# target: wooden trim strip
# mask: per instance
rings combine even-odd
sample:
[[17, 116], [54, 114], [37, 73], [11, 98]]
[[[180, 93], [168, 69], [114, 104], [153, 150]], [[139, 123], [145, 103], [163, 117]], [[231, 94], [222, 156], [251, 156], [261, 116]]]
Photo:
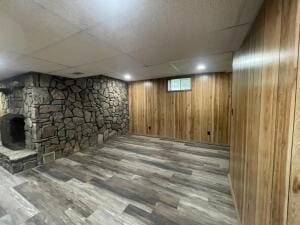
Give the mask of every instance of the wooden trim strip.
[[233, 199], [234, 206], [236, 213], [238, 224], [239, 225], [243, 224], [241, 222], [241, 220], [240, 215], [238, 210], [237, 203], [235, 195], [232, 184], [231, 179], [230, 172], [228, 175], [228, 179], [230, 187], [231, 194]]

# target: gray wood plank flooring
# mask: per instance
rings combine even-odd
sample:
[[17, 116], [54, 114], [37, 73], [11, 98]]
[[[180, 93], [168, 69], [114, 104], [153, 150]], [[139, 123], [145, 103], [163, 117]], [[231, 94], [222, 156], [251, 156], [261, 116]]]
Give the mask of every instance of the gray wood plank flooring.
[[100, 147], [94, 147], [84, 152], [79, 152], [66, 158], [59, 159], [53, 163], [41, 166], [13, 176], [0, 167], [0, 225], [90, 225], [94, 224], [105, 225], [236, 225], [237, 223], [233, 202], [227, 177], [229, 153], [227, 149], [220, 146], [198, 145], [194, 143], [188, 143], [150, 137], [129, 135], [113, 138]]

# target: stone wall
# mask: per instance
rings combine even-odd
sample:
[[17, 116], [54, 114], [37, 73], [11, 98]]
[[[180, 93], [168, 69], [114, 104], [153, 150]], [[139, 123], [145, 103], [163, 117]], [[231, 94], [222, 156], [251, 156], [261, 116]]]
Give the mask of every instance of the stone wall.
[[1, 90], [0, 94], [1, 104], [1, 116], [8, 114], [19, 114], [24, 115], [25, 119], [25, 128], [26, 144], [26, 148], [31, 149], [35, 148], [34, 144], [36, 131], [35, 120], [35, 116], [31, 107], [33, 84], [33, 76], [22, 75], [14, 79], [9, 79], [1, 82], [0, 85]]
[[[105, 139], [109, 138], [110, 136], [124, 134], [128, 131], [128, 92], [127, 83], [103, 76], [75, 79], [64, 78], [42, 74], [30, 73], [2, 83], [6, 87], [10, 87], [10, 91], [2, 93], [2, 104], [5, 113], [10, 113], [18, 108], [18, 114], [23, 114], [25, 118], [26, 142], [26, 147], [37, 150], [39, 163], [53, 160], [96, 144], [99, 133]], [[18, 100], [18, 107], [15, 107], [13, 102], [14, 95]], [[17, 81], [19, 82], [17, 86], [11, 85]]]

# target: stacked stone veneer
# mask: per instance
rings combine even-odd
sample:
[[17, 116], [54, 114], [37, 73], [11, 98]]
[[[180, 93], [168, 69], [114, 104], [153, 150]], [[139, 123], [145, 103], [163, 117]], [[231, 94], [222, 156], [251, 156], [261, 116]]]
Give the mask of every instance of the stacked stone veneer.
[[34, 106], [32, 100], [32, 94], [33, 84], [32, 80], [33, 76], [27, 76], [19, 76], [19, 77], [15, 79], [11, 79], [4, 81], [0, 82], [0, 86], [1, 90], [0, 94], [1, 96], [1, 116], [8, 114], [19, 114], [24, 115], [25, 121], [26, 148], [31, 149], [35, 149], [34, 142], [36, 139], [36, 124], [34, 123], [35, 119], [35, 115], [33, 114], [34, 110], [29, 107]]
[[44, 74], [30, 73], [5, 81], [1, 81], [2, 93], [2, 109], [4, 114], [9, 113], [21, 114], [25, 116], [26, 148], [35, 149], [38, 153], [38, 162], [41, 163], [56, 159], [88, 147], [97, 144], [98, 135], [103, 135], [104, 140], [114, 135], [126, 134], [128, 130], [128, 93], [127, 83], [103, 76], [98, 76], [86, 78], [74, 79], [63, 78]]

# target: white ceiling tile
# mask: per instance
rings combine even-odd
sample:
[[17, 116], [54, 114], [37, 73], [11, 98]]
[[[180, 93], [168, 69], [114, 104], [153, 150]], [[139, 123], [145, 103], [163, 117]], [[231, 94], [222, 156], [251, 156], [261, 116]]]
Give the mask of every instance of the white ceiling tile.
[[88, 72], [94, 75], [98, 75], [100, 74], [109, 76], [114, 77], [118, 79], [124, 79], [124, 75], [126, 74], [130, 74], [134, 79], [138, 77], [140, 74], [144, 74], [144, 71], [146, 71], [146, 68], [129, 57], [129, 56], [125, 55], [122, 55], [118, 56], [107, 59], [101, 61], [95, 62], [77, 67], [75, 69], [79, 71], [83, 70], [84, 71], [90, 71]]
[[239, 49], [248, 33], [251, 27], [251, 24], [247, 24], [237, 27], [236, 28], [232, 33], [233, 39], [232, 37], [231, 47], [232, 51], [237, 51]]
[[6, 79], [20, 74], [24, 73], [24, 71], [20, 71], [12, 69], [6, 68], [4, 68], [0, 66], [0, 80]]
[[[100, 67], [108, 71], [122, 74], [127, 73], [133, 73], [136, 71], [143, 70], [144, 68], [144, 66], [129, 56], [124, 54], [122, 55], [121, 55], [106, 59], [99, 62], [97, 63], [102, 66]], [[86, 65], [87, 67], [90, 65]]]
[[161, 21], [154, 17], [149, 19], [142, 22], [138, 18], [131, 21], [127, 21], [127, 23], [122, 20], [115, 19], [115, 20], [105, 23], [88, 30], [89, 33], [98, 38], [102, 38], [103, 39], [112, 45], [120, 49], [124, 52], [134, 51], [135, 50], [148, 47], [158, 47], [163, 46], [169, 42], [170, 34], [168, 24], [160, 23]]
[[229, 29], [212, 32], [206, 34], [198, 37], [190, 38], [183, 40], [179, 40], [164, 47], [156, 48], [150, 48], [140, 49], [136, 51], [127, 53], [135, 59], [145, 65], [154, 65], [163, 64], [168, 62], [182, 59], [191, 58], [214, 54], [217, 54], [225, 52], [230, 52], [236, 50], [236, 47], [239, 42], [241, 36], [245, 35], [247, 25]]
[[[107, 72], [109, 73], [105, 73], [101, 74], [103, 75], [117, 79], [127, 81], [124, 77], [124, 75], [122, 74], [120, 74], [112, 72]], [[135, 77], [131, 75], [131, 79], [129, 80], [137, 80], [134, 78]]]
[[140, 75], [141, 76], [144, 78], [154, 78], [163, 77], [179, 75], [181, 74], [175, 67], [168, 63], [159, 65], [153, 66], [151, 66], [147, 67], [147, 71], [143, 72], [145, 73]]
[[241, 16], [239, 20], [240, 25], [241, 24], [248, 23], [252, 23], [256, 16], [260, 8], [264, 1], [265, 0], [245, 0], [243, 11], [241, 12]]
[[7, 16], [3, 14], [1, 14], [1, 8], [0, 11], [0, 25], [1, 29], [0, 42], [0, 52], [7, 51], [19, 50], [19, 53], [23, 51], [25, 47], [25, 40], [24, 33], [21, 26], [13, 20], [11, 19]]
[[22, 71], [27, 72], [32, 71], [44, 73], [48, 73], [54, 71], [61, 70], [66, 68], [65, 66], [42, 60], [29, 57], [30, 56], [22, 56], [24, 57], [19, 57], [18, 59], [8, 63], [7, 67], [15, 69], [19, 71]]
[[70, 1], [62, 0], [34, 0], [36, 3], [41, 5], [48, 10], [57, 15], [67, 20], [73, 24], [81, 28], [86, 28], [105, 21], [109, 20], [113, 18], [128, 18], [136, 13], [140, 8], [144, 6], [143, 3], [146, 1], [140, 0], [74, 0]]
[[[180, 74], [173, 66], [168, 63], [164, 64], [154, 66], [150, 66], [142, 69], [136, 70], [132, 72], [128, 73], [131, 75], [131, 80], [140, 80], [151, 79], [155, 78], [171, 76], [175, 76]], [[110, 71], [106, 73], [101, 73], [105, 75], [106, 75], [119, 79], [125, 80], [124, 75], [126, 74], [122, 73], [113, 72]]]
[[97, 74], [81, 69], [83, 68], [77, 68], [73, 67], [75, 68], [71, 68], [55, 71], [48, 73], [51, 74], [66, 77], [72, 78], [76, 78], [90, 76], [95, 75]]
[[11, 62], [15, 60], [20, 57], [21, 57], [21, 55], [14, 52], [6, 51], [0, 51], [0, 67], [2, 66], [6, 66]]
[[77, 67], [80, 71], [81, 70], [90, 71], [88, 72], [95, 74], [93, 75], [102, 74], [107, 74], [111, 71], [108, 71], [108, 70], [104, 68], [103, 64], [102, 64], [98, 62], [93, 62], [95, 63], [92, 63], [84, 65]]
[[50, 13], [42, 7], [34, 3], [33, 0], [3, 0], [0, 5], [0, 13], [2, 21], [0, 22], [1, 26], [8, 32], [2, 33], [0, 37], [10, 41], [5, 50], [14, 51], [21, 53], [28, 53], [47, 46], [52, 43], [60, 40], [80, 30], [64, 20]]
[[[148, 48], [137, 50], [138, 51], [127, 53], [130, 55], [135, 59], [141, 63], [146, 66], [149, 66], [161, 64], [171, 61], [175, 60], [180, 59], [182, 54], [181, 49], [172, 47], [162, 47], [160, 48]], [[184, 59], [187, 56], [183, 55]]]
[[244, 0], [235, 0], [225, 1], [221, 0], [215, 1], [208, 0], [168, 1], [156, 0], [158, 1], [147, 1], [142, 11], [144, 13], [135, 12], [138, 17], [131, 16], [127, 18], [115, 18], [104, 22], [88, 31], [96, 37], [103, 38], [112, 45], [121, 49], [125, 52], [135, 51], [144, 48], [149, 48], [154, 47], [158, 48], [172, 43], [173, 45], [180, 44], [191, 39], [199, 38], [209, 32], [235, 26], [238, 19], [239, 12], [243, 5]]
[[35, 57], [58, 63], [64, 65], [72, 67], [89, 63], [97, 61], [117, 55], [122, 53], [113, 48], [109, 46], [104, 42], [98, 39], [96, 39], [85, 33], [79, 33], [65, 40], [33, 54]]
[[[211, 62], [210, 70], [225, 70], [232, 66], [229, 59], [225, 58], [218, 60], [209, 56], [235, 51], [239, 48], [253, 21], [263, 0], [104, 0], [0, 0], [0, 25], [1, 29], [0, 40], [0, 70], [2, 64], [7, 65], [13, 61], [13, 68], [3, 70], [1, 74], [11, 74], [29, 70], [48, 71], [63, 76], [73, 76], [72, 72], [84, 72], [84, 76], [103, 74], [123, 79], [123, 73], [131, 73], [134, 79], [140, 79], [189, 73], [193, 72], [191, 59], [201, 57]], [[25, 58], [21, 55], [31, 56]], [[185, 62], [180, 64], [178, 60]]]
[[[203, 72], [225, 72], [233, 70], [231, 66], [232, 62], [232, 53], [225, 53], [227, 54], [213, 55], [202, 57], [193, 58], [185, 60], [181, 60], [173, 62], [171, 62], [172, 65], [179, 70], [181, 74], [195, 74]], [[197, 70], [197, 65], [200, 65], [198, 64], [202, 64], [206, 66], [206, 69], [202, 71]]]

